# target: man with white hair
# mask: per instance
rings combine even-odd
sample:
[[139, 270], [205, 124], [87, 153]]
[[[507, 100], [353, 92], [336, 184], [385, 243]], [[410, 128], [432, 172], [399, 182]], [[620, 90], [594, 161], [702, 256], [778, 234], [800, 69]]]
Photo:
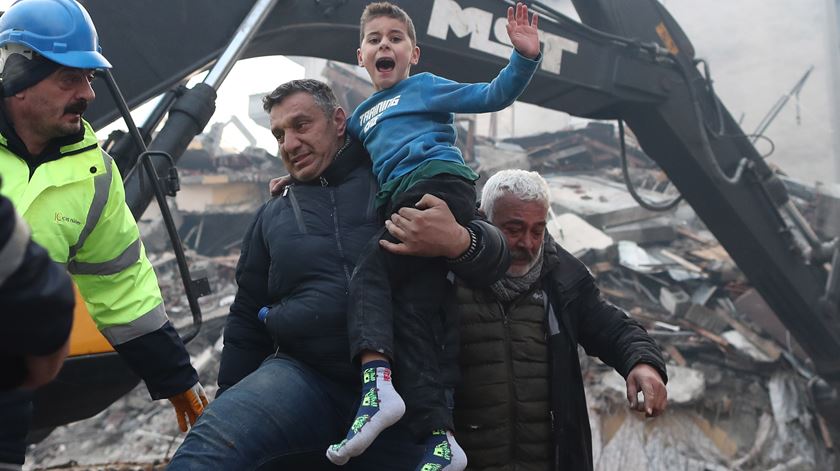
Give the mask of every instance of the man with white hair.
[[[554, 241], [546, 230], [550, 189], [539, 173], [507, 169], [492, 176], [484, 185], [481, 207], [488, 219], [504, 233], [512, 257], [506, 276], [488, 288], [475, 290], [456, 282], [454, 302], [450, 304], [451, 315], [460, 315], [460, 356], [461, 380], [456, 390], [454, 414], [457, 437], [469, 459], [468, 470], [592, 470], [591, 436], [577, 345], [617, 370], [626, 379], [627, 397], [631, 407], [651, 417], [663, 413], [667, 401], [665, 364], [658, 347], [641, 325], [603, 299], [588, 268]], [[415, 250], [428, 249], [443, 242], [415, 236], [424, 225], [444, 225], [414, 210], [404, 209], [387, 224], [392, 233]], [[427, 204], [433, 207], [446, 203], [429, 197]], [[643, 392], [644, 401], [637, 400], [638, 392]]]
[[[486, 216], [505, 234], [511, 255], [511, 264], [506, 276], [488, 289], [475, 291], [461, 285], [457, 289], [457, 305], [461, 318], [461, 345], [460, 360], [462, 380], [456, 392], [455, 412], [456, 432], [470, 460], [470, 469], [592, 469], [591, 438], [577, 346], [581, 344], [589, 355], [597, 356], [626, 378], [627, 397], [631, 407], [652, 416], [659, 415], [666, 407], [665, 364], [657, 346], [641, 325], [602, 298], [591, 274], [583, 264], [554, 241], [545, 229], [550, 200], [548, 186], [539, 173], [506, 169], [492, 176], [484, 186], [481, 206]], [[640, 390], [644, 396], [644, 402], [636, 400]]]

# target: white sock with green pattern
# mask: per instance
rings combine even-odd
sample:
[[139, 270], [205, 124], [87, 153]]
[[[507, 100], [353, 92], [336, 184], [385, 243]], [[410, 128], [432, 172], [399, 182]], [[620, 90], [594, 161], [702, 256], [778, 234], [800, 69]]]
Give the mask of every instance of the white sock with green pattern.
[[351, 458], [359, 455], [364, 452], [382, 431], [397, 422], [403, 415], [405, 411], [405, 405], [402, 399], [394, 388], [391, 379], [391, 372], [388, 362], [383, 360], [377, 360], [366, 363], [362, 367], [363, 373], [362, 400], [353, 423], [344, 440], [327, 448], [326, 456], [331, 462], [337, 465], [343, 465]]

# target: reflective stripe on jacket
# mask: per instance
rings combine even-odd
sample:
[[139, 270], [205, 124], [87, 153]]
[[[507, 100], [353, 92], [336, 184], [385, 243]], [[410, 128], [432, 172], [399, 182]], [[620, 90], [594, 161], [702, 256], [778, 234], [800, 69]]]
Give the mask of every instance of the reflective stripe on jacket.
[[65, 265], [75, 281], [98, 328], [113, 345], [119, 345], [161, 328], [167, 320], [155, 274], [146, 256], [135, 221], [125, 202], [124, 187], [118, 170], [111, 158], [101, 149], [90, 125], [84, 121], [85, 132], [82, 141], [61, 147], [59, 158], [40, 164], [31, 175], [27, 162], [8, 149], [6, 136], [0, 135], [0, 173], [3, 179], [2, 193], [9, 197], [32, 229], [32, 238], [49, 252], [52, 259]]

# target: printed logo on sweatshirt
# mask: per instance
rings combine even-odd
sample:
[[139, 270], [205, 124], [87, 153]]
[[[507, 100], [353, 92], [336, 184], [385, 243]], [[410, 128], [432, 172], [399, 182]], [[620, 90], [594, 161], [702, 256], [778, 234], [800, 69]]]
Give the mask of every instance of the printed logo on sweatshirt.
[[400, 99], [401, 95], [397, 95], [397, 96], [380, 102], [361, 114], [360, 119], [360, 123], [362, 126], [362, 133], [367, 133], [369, 129], [375, 126], [381, 114], [386, 110], [398, 104]]

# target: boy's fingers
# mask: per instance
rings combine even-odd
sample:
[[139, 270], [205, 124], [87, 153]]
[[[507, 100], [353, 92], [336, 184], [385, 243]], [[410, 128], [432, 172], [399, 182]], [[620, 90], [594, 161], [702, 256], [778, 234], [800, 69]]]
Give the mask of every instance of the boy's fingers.
[[539, 18], [537, 13], [533, 13], [531, 25], [534, 29], [538, 29], [538, 22]]
[[509, 25], [515, 21], [514, 16], [514, 11], [513, 7], [509, 7], [507, 11], [507, 15], [508, 23]]

